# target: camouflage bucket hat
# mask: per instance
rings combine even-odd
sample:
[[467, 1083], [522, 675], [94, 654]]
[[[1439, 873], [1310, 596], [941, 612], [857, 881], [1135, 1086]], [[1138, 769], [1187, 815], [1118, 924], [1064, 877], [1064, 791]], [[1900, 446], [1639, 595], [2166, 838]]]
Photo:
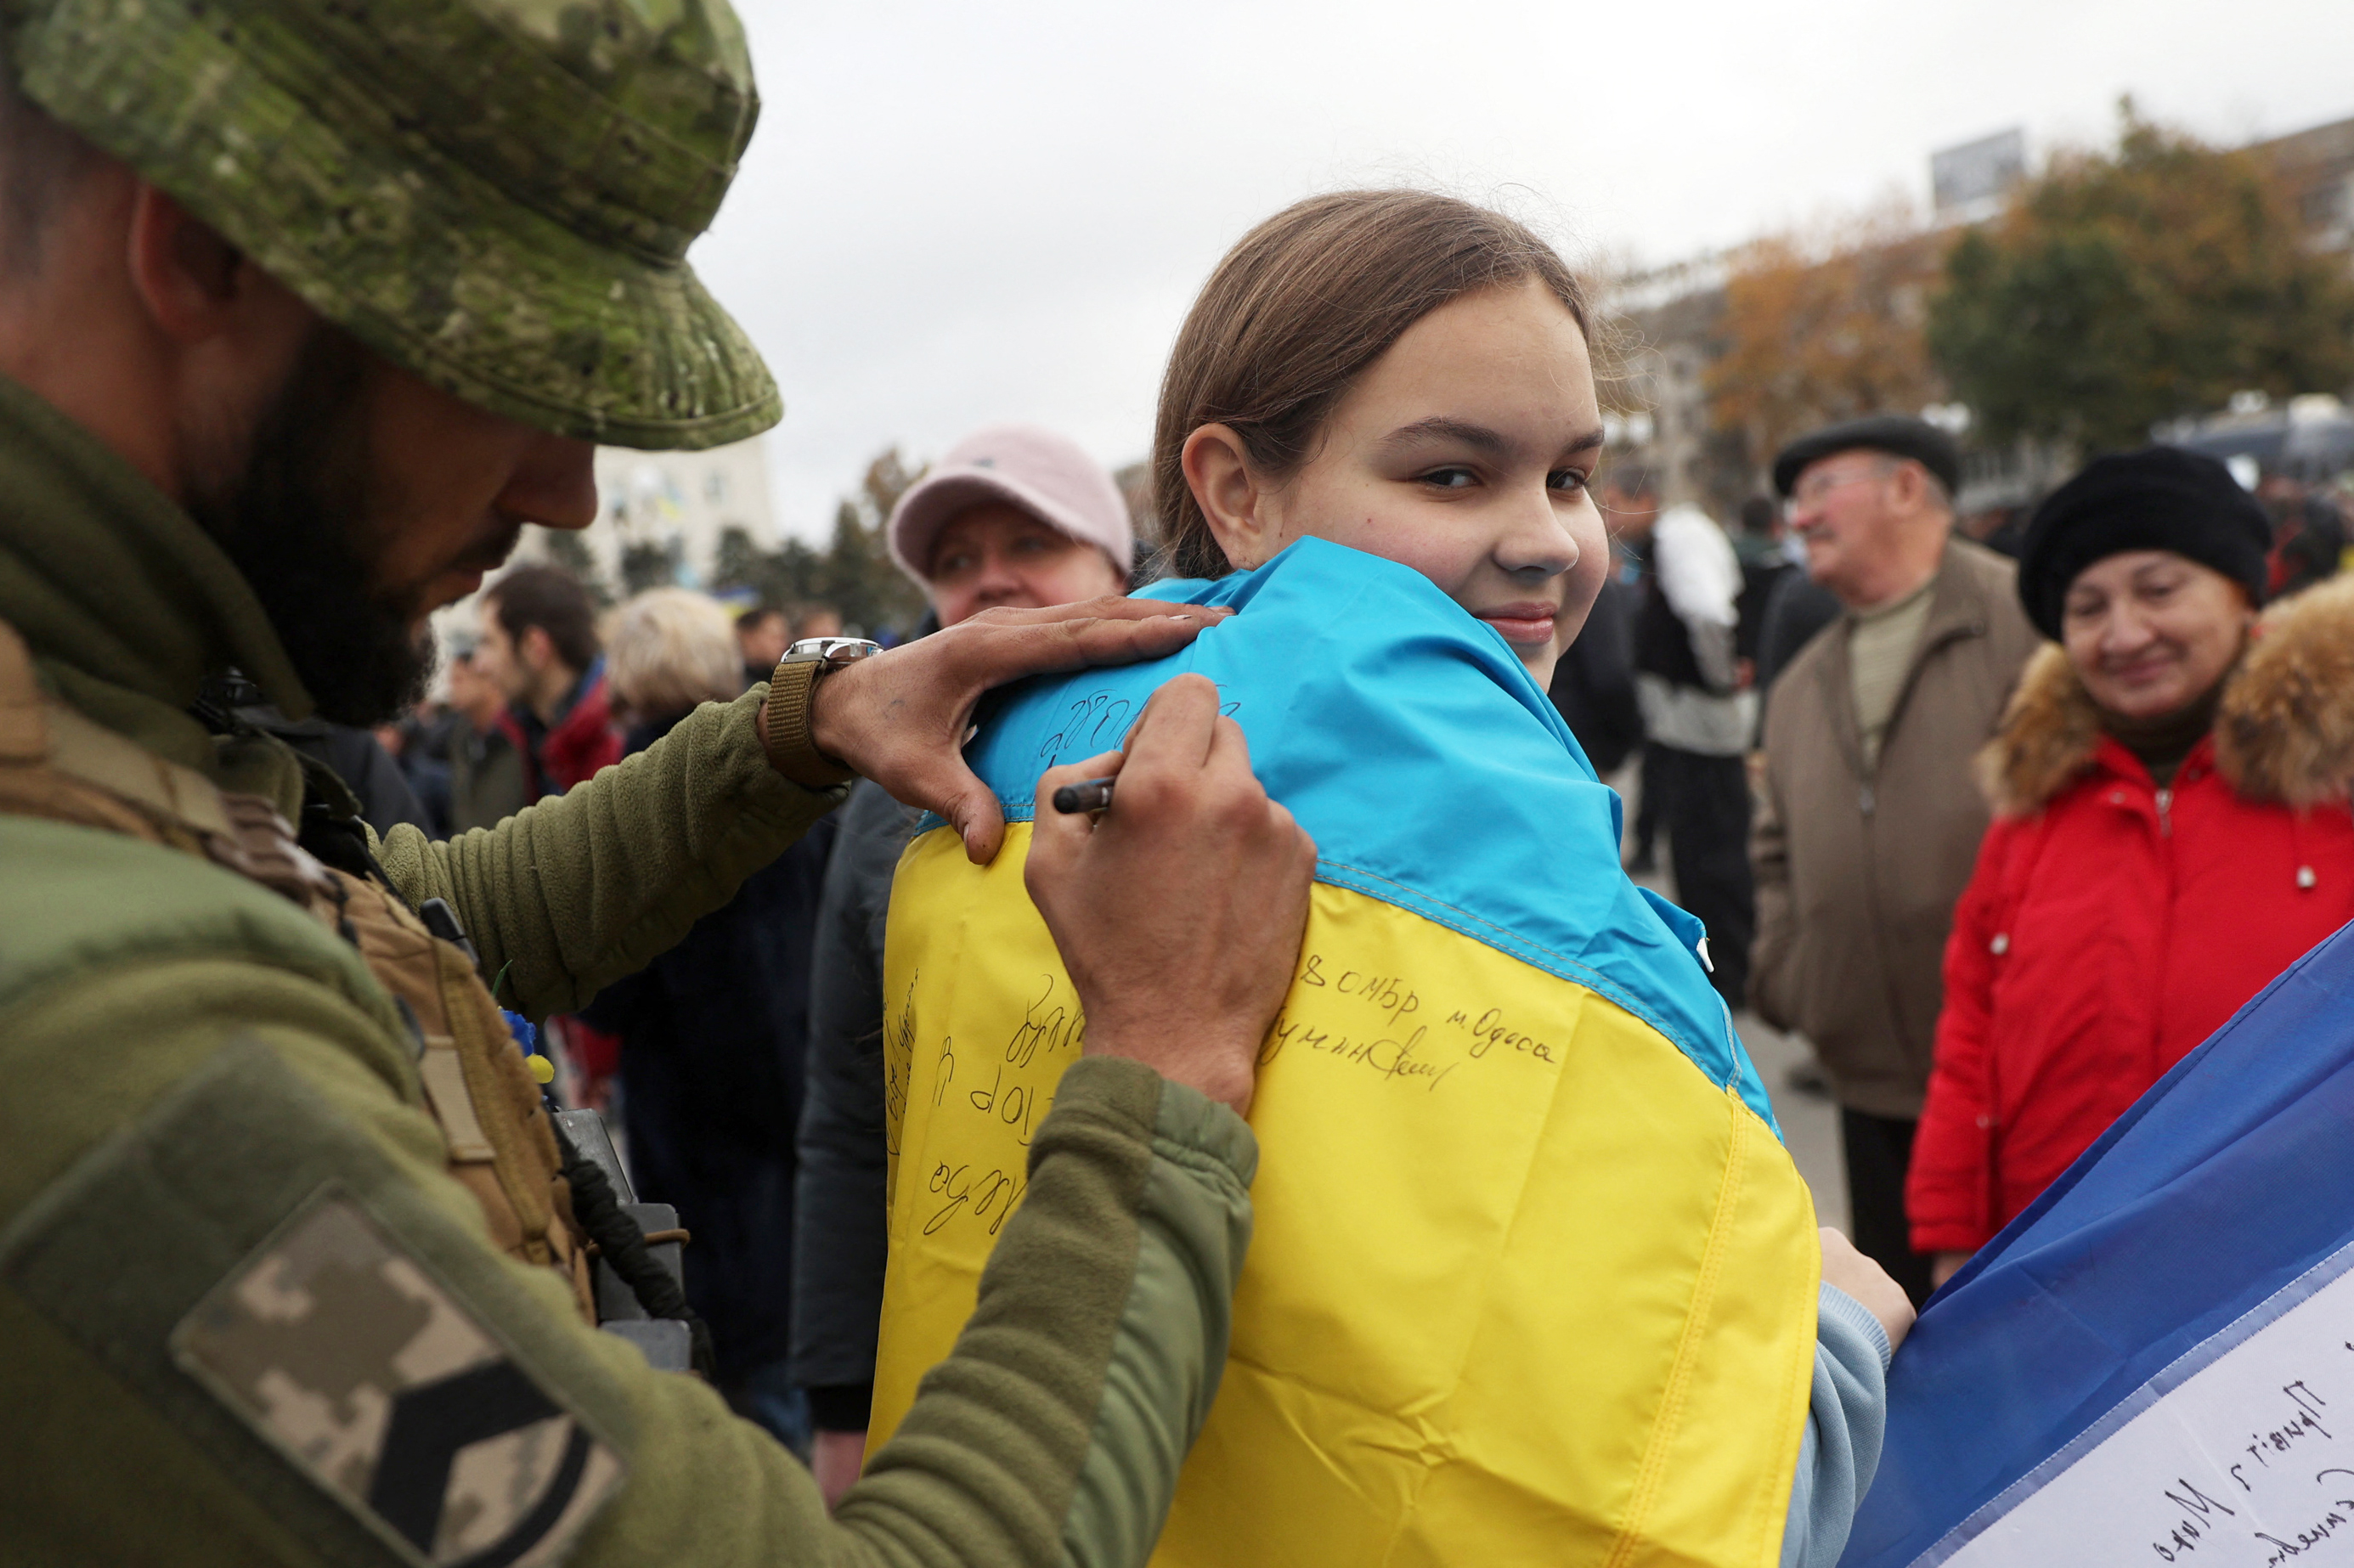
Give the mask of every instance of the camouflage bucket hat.
[[781, 405], [758, 354], [684, 262], [687, 247], [716, 214], [758, 111], [748, 49], [727, 0], [5, 0], [9, 57], [27, 96], [183, 203], [319, 312], [398, 366], [471, 403], [541, 428], [599, 442], [651, 449], [706, 447], [747, 438], [777, 422]]

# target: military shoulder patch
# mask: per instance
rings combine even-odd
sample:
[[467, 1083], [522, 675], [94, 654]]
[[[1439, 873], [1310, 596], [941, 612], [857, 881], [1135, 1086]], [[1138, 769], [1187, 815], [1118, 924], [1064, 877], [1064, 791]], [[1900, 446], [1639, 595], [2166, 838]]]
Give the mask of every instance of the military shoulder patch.
[[348, 1193], [331, 1183], [249, 1255], [179, 1322], [170, 1338], [173, 1359], [243, 1422], [406, 1557], [419, 1564], [504, 1568], [554, 1563], [624, 1475], [619, 1457]]

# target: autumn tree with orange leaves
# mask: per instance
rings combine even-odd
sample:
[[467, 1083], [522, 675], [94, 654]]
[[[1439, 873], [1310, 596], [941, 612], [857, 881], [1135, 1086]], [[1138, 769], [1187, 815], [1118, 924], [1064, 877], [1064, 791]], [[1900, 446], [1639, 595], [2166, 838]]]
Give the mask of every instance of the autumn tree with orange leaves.
[[1787, 441], [1826, 422], [1884, 412], [1915, 412], [1943, 398], [1945, 391], [1924, 341], [1929, 294], [1940, 282], [1946, 237], [1922, 231], [1909, 213], [1893, 207], [1808, 237], [1785, 234], [1745, 246], [1730, 270], [1719, 331], [1724, 349], [1705, 373], [1712, 417], [1718, 429], [1741, 432], [1752, 461], [1761, 464]]

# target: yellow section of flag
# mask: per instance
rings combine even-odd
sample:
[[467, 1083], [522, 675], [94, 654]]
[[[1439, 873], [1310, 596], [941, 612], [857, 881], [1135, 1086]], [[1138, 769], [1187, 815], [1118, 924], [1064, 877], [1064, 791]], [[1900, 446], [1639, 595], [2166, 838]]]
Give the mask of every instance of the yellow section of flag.
[[[1320, 882], [1296, 981], [1268, 1039], [1251, 1121], [1261, 1143], [1254, 1239], [1237, 1297], [1230, 1356], [1215, 1406], [1185, 1469], [1156, 1564], [1224, 1564], [1701, 1563], [1773, 1568], [1811, 1387], [1819, 1255], [1809, 1194], [1771, 1129], [1649, 1026], [1606, 999], [1398, 906]], [[1021, 879], [1030, 829], [1022, 824], [991, 867], [971, 867], [947, 829], [912, 843], [895, 882], [886, 960], [885, 1074], [891, 1146], [890, 1252], [871, 1443], [880, 1445], [906, 1413], [919, 1377], [950, 1351], [997, 1234], [1022, 1198], [1028, 1142], [1083, 1039], [1079, 1005]]]

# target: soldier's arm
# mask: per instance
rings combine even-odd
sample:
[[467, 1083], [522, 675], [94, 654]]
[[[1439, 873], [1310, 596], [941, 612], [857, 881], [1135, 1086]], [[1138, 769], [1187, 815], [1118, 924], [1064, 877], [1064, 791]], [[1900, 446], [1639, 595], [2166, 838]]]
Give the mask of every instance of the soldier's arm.
[[[771, 768], [758, 726], [765, 684], [726, 705], [705, 705], [649, 749], [493, 828], [440, 843], [398, 828], [380, 846], [385, 868], [411, 902], [447, 898], [493, 974], [507, 971], [500, 999], [534, 1016], [578, 1008], [608, 981], [644, 966], [836, 804], [845, 791], [803, 789]], [[902, 800], [937, 810], [960, 828], [976, 859], [993, 854], [1004, 831], [997, 802], [960, 756], [975, 702], [991, 687], [1034, 673], [1159, 657], [1175, 651], [1225, 611], [1115, 599], [1036, 610], [993, 610], [826, 678], [817, 688], [810, 731], [821, 747]]]
[[[560, 1278], [498, 1254], [423, 1102], [406, 1022], [347, 944], [275, 895], [158, 848], [37, 823], [13, 828], [27, 940], [0, 954], [0, 1080], [12, 1084], [0, 1153], [0, 1397], [42, 1441], [0, 1467], [0, 1525], [33, 1561], [387, 1563], [428, 1556], [622, 1564], [1141, 1563], [1160, 1528], [1183, 1454], [1212, 1401], [1246, 1231], [1254, 1144], [1234, 1112], [1198, 1093], [1246, 1101], [1256, 1051], [1296, 962], [1315, 849], [1253, 780], [1239, 736], [1206, 680], [1181, 677], [1148, 710], [1108, 818], [1041, 824], [1027, 874], [1090, 1013], [1087, 1047], [1038, 1135], [1026, 1202], [1008, 1224], [958, 1352], [931, 1375], [896, 1440], [830, 1522], [807, 1472], [700, 1383], [650, 1370], [633, 1349], [581, 1323]], [[137, 1507], [122, 1507], [122, 1477], [138, 1477]], [[116, 918], [137, 890], [141, 921]]]
[[635, 971], [676, 943], [699, 917], [728, 901], [747, 875], [769, 863], [838, 803], [843, 790], [811, 790], [787, 781], [770, 767], [756, 725], [767, 688], [758, 685], [731, 704], [707, 704], [680, 722], [661, 741], [559, 796], [542, 800], [497, 826], [436, 843], [413, 828], [397, 827], [381, 844], [380, 860], [410, 902], [447, 898], [493, 976], [505, 969], [499, 1000], [534, 1016], [578, 1008], [611, 980]]
[[864, 1433], [871, 1394], [885, 1265], [886, 1162], [882, 1050], [884, 1011], [881, 933], [893, 869], [906, 841], [906, 810], [870, 787], [861, 790], [845, 811], [820, 903], [811, 973], [807, 1057], [794, 1196], [790, 1373], [811, 1395], [813, 1424], [822, 1433]]
[[[1246, 1241], [1254, 1143], [1234, 1113], [1132, 1063], [1098, 1059], [1076, 1065], [1038, 1138], [1026, 1202], [1008, 1224], [966, 1336], [834, 1520], [799, 1462], [694, 1378], [652, 1372], [629, 1345], [580, 1323], [560, 1280], [493, 1252], [472, 1196], [442, 1171], [442, 1147], [396, 1047], [357, 991], [254, 962], [213, 958], [115, 966], [103, 987], [77, 987], [7, 1016], [9, 1065], [28, 1070], [23, 1141], [0, 1159], [0, 1391], [40, 1443], [17, 1446], [0, 1477], [0, 1530], [33, 1561], [396, 1563], [387, 1534], [427, 1547], [444, 1531], [584, 1565], [1141, 1563], [1217, 1381], [1233, 1287]], [[323, 1235], [375, 1248], [330, 1288], [313, 1275]], [[514, 1414], [443, 1397], [463, 1377], [503, 1389]]]
[[1089, 1057], [1066, 1073], [1031, 1159], [1031, 1186], [984, 1272], [977, 1306], [950, 1358], [927, 1375], [907, 1417], [835, 1511], [836, 1530], [864, 1550], [847, 1560], [896, 1563], [1142, 1564], [1159, 1537], [1182, 1460], [1206, 1416], [1225, 1361], [1233, 1292], [1251, 1229], [1247, 1186], [1256, 1166], [1256, 1142], [1234, 1112], [1134, 1063]]

